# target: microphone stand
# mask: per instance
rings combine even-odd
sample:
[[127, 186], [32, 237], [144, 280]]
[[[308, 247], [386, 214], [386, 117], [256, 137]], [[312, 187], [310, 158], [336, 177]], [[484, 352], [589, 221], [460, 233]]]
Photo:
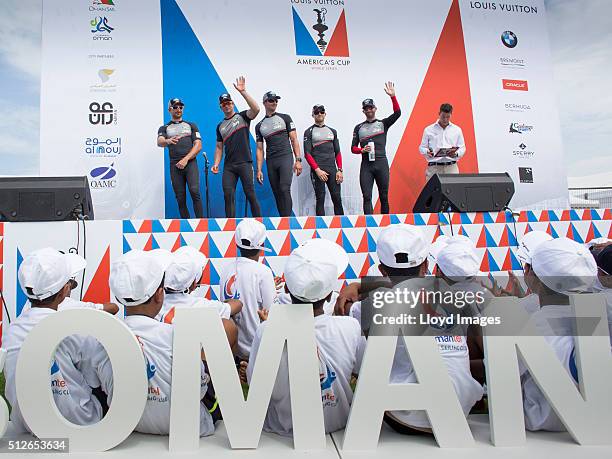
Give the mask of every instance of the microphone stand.
[[202, 152], [204, 158], [205, 164], [204, 168], [205, 176], [205, 189], [206, 211], [206, 217], [210, 219], [210, 209], [209, 186], [209, 180], [208, 176], [209, 168], [209, 161], [206, 152]]

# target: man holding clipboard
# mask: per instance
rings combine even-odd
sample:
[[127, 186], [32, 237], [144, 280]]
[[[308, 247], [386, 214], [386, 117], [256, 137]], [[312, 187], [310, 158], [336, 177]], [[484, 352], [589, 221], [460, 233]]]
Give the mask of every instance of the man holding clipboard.
[[428, 164], [426, 170], [426, 182], [436, 173], [445, 174], [458, 174], [459, 170], [457, 162], [465, 153], [466, 148], [462, 131], [460, 127], [450, 122], [453, 110], [452, 105], [446, 103], [441, 105], [439, 113], [439, 119], [433, 124], [425, 128], [421, 144], [419, 148], [420, 152], [425, 158]]

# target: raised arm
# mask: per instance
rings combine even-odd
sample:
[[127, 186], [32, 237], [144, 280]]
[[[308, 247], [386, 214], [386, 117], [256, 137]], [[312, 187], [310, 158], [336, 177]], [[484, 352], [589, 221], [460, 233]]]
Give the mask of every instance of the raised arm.
[[259, 114], [260, 108], [254, 98], [247, 93], [246, 89], [245, 76], [240, 76], [234, 84], [235, 89], [240, 93], [247, 103], [249, 109], [247, 112], [247, 116], [252, 120]]

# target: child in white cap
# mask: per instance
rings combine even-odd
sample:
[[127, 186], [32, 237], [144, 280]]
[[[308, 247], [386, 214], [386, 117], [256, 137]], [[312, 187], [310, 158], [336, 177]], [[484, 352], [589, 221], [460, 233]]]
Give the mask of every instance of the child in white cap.
[[[125, 322], [139, 341], [145, 358], [148, 383], [148, 396], [143, 414], [135, 429], [137, 432], [165, 435], [169, 433], [172, 375], [173, 341], [173, 326], [155, 319], [164, 302], [164, 274], [169, 262], [169, 257], [160, 256], [150, 252], [132, 250], [122, 256], [112, 264], [109, 281], [112, 293], [125, 307]], [[205, 362], [201, 363], [200, 381], [202, 402], [200, 408], [200, 432], [201, 436], [214, 434], [214, 421], [218, 419], [218, 409], [209, 414], [209, 408], [214, 408], [214, 396], [209, 393], [210, 378], [206, 371]]]
[[214, 301], [190, 295], [195, 289], [201, 277], [203, 266], [195, 252], [203, 256], [200, 252], [193, 248], [185, 246], [169, 255], [169, 264], [165, 271], [164, 288], [165, 292], [164, 301], [161, 309], [155, 318], [164, 323], [173, 324], [176, 308], [183, 307], [212, 307], [216, 309], [221, 319], [232, 349], [236, 346], [238, 333], [235, 323], [229, 318], [241, 310], [242, 304], [240, 300], [231, 299], [226, 302]]
[[239, 251], [239, 255], [234, 262], [229, 264], [220, 276], [220, 296], [221, 302], [236, 298], [242, 302], [242, 310], [233, 317], [238, 328], [238, 342], [236, 350], [236, 354], [239, 360], [244, 361], [248, 360], [254, 335], [260, 322], [258, 311], [262, 309], [269, 309], [274, 301], [276, 294], [274, 277], [271, 268], [259, 262], [259, 257], [264, 247], [266, 236], [266, 228], [262, 223], [254, 219], [244, 219], [237, 226], [235, 233], [235, 241]]
[[[540, 307], [533, 315], [546, 340], [570, 375], [578, 382], [573, 333], [573, 322], [568, 295], [591, 292], [597, 276], [597, 265], [586, 247], [562, 236], [562, 238], [545, 241], [538, 245], [531, 254], [531, 269], [524, 275], [534, 293], [538, 296]], [[530, 430], [565, 431], [565, 428], [540, 390], [525, 366], [520, 362], [525, 427]], [[555, 323], [555, 331], [550, 334], [550, 323]], [[547, 320], [554, 318], [554, 322]]]
[[533, 287], [530, 283], [531, 276], [529, 274], [531, 270], [532, 256], [536, 249], [541, 243], [552, 240], [554, 237], [543, 231], [531, 231], [525, 234], [519, 244], [516, 255], [523, 268], [523, 278], [531, 294], [524, 296], [521, 300], [521, 304], [530, 315], [539, 309], [539, 305], [538, 296], [533, 293]]
[[[379, 268], [382, 274], [389, 277], [394, 283], [398, 278], [420, 277], [426, 276], [428, 269], [427, 259], [431, 245], [420, 228], [412, 225], [399, 224], [386, 227], [380, 232], [377, 242], [377, 253], [380, 263]], [[446, 342], [438, 341], [440, 353], [445, 363], [459, 401], [466, 417], [473, 405], [483, 397], [483, 386], [473, 378], [470, 372], [470, 364], [466, 336], [458, 336], [458, 340]], [[411, 435], [432, 432], [430, 423], [424, 411], [391, 411], [385, 413], [384, 419], [387, 424], [399, 433]], [[389, 382], [399, 384], [417, 382], [417, 377], [405, 347], [404, 339], [398, 338], [397, 347]], [[340, 313], [344, 303], [357, 300], [360, 295], [367, 293], [367, 287], [353, 282], [340, 293], [339, 299]]]
[[[59, 307], [69, 294], [74, 284], [73, 278], [87, 266], [85, 260], [77, 254], [64, 254], [52, 248], [44, 248], [33, 252], [24, 258], [18, 272], [18, 279], [23, 290], [30, 301], [31, 307], [25, 310], [10, 325], [3, 335], [3, 347], [7, 352], [4, 372], [6, 380], [6, 397], [12, 408], [11, 416], [12, 424], [16, 432], [30, 431], [21, 414], [16, 394], [16, 385], [15, 374], [20, 348], [32, 329], [45, 318], [57, 312]], [[103, 347], [92, 336], [72, 335], [62, 340], [57, 349], [50, 371], [50, 385], [56, 405], [61, 414], [69, 421], [78, 425], [88, 425], [96, 423], [102, 419], [106, 395], [100, 391], [108, 392], [108, 387], [101, 383], [95, 361], [104, 360], [106, 353]], [[98, 396], [104, 401], [101, 405]]]
[[601, 293], [605, 296], [607, 309], [608, 321], [608, 326], [612, 345], [612, 241], [606, 239], [601, 241], [596, 240], [597, 244], [592, 244], [588, 247], [596, 262], [598, 269], [598, 276], [593, 288], [593, 293]]
[[[304, 304], [313, 307], [315, 334], [319, 364], [321, 390], [325, 427], [327, 433], [336, 431], [345, 427], [348, 417], [353, 394], [350, 384], [352, 376], [358, 374], [365, 347], [365, 339], [361, 334], [359, 323], [353, 318], [328, 315], [323, 312], [323, 304], [330, 297], [339, 276], [346, 267], [345, 262], [331, 255], [342, 252], [347, 257], [342, 248], [330, 241], [317, 239], [306, 245], [296, 248], [288, 258], [284, 271], [286, 287], [294, 304]], [[264, 425], [266, 431], [288, 436], [293, 434], [289, 388], [289, 379], [286, 350], [284, 351]], [[260, 342], [267, 322], [263, 322], [257, 330], [253, 343], [247, 371], [248, 381], [251, 379]]]

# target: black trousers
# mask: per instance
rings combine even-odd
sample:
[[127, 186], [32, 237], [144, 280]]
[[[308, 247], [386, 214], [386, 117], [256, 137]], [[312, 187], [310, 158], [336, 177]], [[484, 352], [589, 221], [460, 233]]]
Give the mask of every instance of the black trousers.
[[291, 216], [292, 209], [291, 186], [293, 175], [293, 154], [289, 153], [276, 158], [270, 158], [266, 159], [268, 176], [275, 199], [278, 211], [280, 216]]
[[366, 160], [362, 160], [360, 172], [360, 185], [362, 192], [364, 214], [373, 214], [372, 195], [374, 181], [378, 188], [382, 214], [389, 214], [388, 189], [389, 191], [389, 165], [386, 157], [384, 158], [378, 158], [372, 162]]
[[235, 218], [235, 192], [238, 179], [240, 179], [241, 183], [247, 199], [251, 207], [251, 212], [253, 217], [261, 217], [261, 210], [255, 193], [254, 184], [253, 164], [250, 162], [235, 164], [225, 164], [222, 179], [222, 186], [224, 194], [225, 204], [225, 212], [227, 218]]
[[315, 191], [316, 207], [316, 216], [325, 216], [325, 211], [324, 207], [325, 201], [325, 188], [326, 184], [330, 193], [334, 208], [334, 215], [344, 215], [341, 199], [341, 185], [336, 182], [336, 167], [319, 166], [320, 169], [329, 174], [327, 182], [321, 181], [313, 170], [311, 173], [311, 180]]
[[179, 209], [181, 218], [185, 219], [190, 218], [190, 216], [186, 201], [186, 185], [188, 188], [192, 199], [195, 216], [197, 218], [203, 218], [203, 210], [200, 192], [200, 188], [199, 173], [196, 160], [190, 160], [185, 168], [181, 170], [176, 167], [176, 163], [170, 162], [170, 173], [171, 181]]

